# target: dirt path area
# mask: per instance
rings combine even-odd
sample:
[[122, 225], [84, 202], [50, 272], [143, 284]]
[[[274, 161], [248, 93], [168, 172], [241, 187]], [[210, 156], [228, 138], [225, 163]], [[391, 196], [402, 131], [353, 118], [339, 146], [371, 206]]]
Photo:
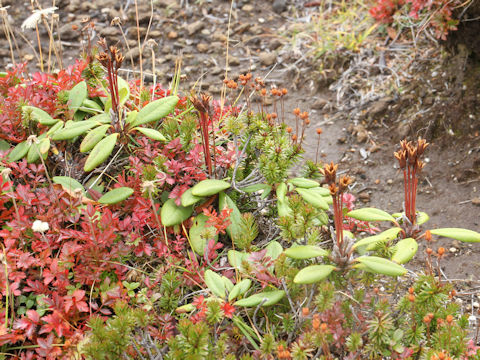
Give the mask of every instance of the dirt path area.
[[[374, 206], [391, 212], [401, 210], [403, 195], [402, 178], [393, 160], [393, 153], [399, 140], [406, 136], [412, 139], [425, 134], [404, 120], [406, 107], [417, 105], [411, 99], [422, 86], [413, 84], [410, 90], [397, 97], [390, 97], [381, 92], [360, 111], [370, 117], [355, 117], [338, 96], [341, 73], [319, 72], [320, 63], [305, 56], [304, 48], [293, 42], [291, 34], [300, 31], [313, 19], [315, 8], [304, 8], [304, 1], [236, 1], [229, 19], [230, 2], [222, 0], [200, 0], [194, 1], [156, 0], [151, 18], [151, 2], [138, 1], [140, 36], [153, 39], [143, 51], [145, 73], [152, 73], [152, 52], [153, 48], [157, 82], [167, 85], [173, 76], [175, 60], [180, 53], [183, 58], [182, 75], [182, 87], [187, 90], [195, 87], [218, 97], [225, 74], [226, 42], [230, 19], [228, 75], [234, 77], [251, 70], [257, 76], [266, 77], [270, 84], [289, 88], [287, 121], [293, 121], [292, 109], [298, 107], [311, 113], [312, 124], [306, 135], [306, 152], [308, 157], [315, 158], [317, 139], [314, 129], [321, 127], [324, 131], [321, 137], [320, 148], [322, 160], [340, 162], [340, 167], [355, 177], [352, 191], [359, 200], [357, 207]], [[471, 128], [460, 136], [446, 134], [435, 138], [427, 153], [427, 164], [419, 190], [418, 210], [429, 213], [431, 226], [462, 227], [480, 231], [480, 148], [479, 125], [472, 120]], [[56, 2], [64, 58], [70, 63], [81, 53], [81, 30], [87, 19], [95, 24], [95, 42], [99, 37], [105, 37], [109, 44], [116, 44], [124, 49], [127, 67], [131, 60], [138, 65], [141, 56], [138, 50], [134, 1], [99, 0], [94, 2], [61, 0]], [[444, 265], [448, 277], [480, 281], [480, 246], [442, 240], [438, 242], [449, 250]], [[2, 5], [7, 6], [8, 18], [15, 33], [20, 52], [14, 60], [18, 62], [28, 60], [35, 65], [32, 47], [37, 48], [33, 29], [20, 30], [23, 21], [30, 15], [29, 2], [22, 3], [3, 0]], [[2, 31], [0, 37], [0, 65], [4, 69], [11, 60], [8, 41]], [[44, 56], [48, 46], [48, 34], [41, 25]], [[429, 117], [439, 115], [431, 112], [423, 120], [429, 125]], [[429, 94], [421, 94], [427, 105], [430, 101]], [[121, 21], [122, 33], [120, 26], [111, 24], [114, 19]], [[427, 68], [432, 80], [439, 77]], [[53, 4], [42, 0], [45, 9]], [[31, 42], [30, 47], [22, 37], [28, 38]], [[348, 64], [341, 69], [348, 71]], [[128, 49], [123, 38], [127, 39]]]

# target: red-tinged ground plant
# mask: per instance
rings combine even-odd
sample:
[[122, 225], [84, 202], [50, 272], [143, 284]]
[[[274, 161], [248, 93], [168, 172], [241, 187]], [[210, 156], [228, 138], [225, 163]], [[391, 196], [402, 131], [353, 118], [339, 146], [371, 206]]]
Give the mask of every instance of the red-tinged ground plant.
[[421, 24], [421, 30], [432, 26], [436, 37], [446, 41], [448, 33], [457, 29], [458, 20], [453, 17], [454, 9], [458, 8], [467, 7], [470, 2], [433, 0], [435, 1], [417, 0], [378, 0], [370, 10], [370, 15], [379, 22], [389, 24], [395, 21], [395, 16], [403, 16], [399, 14], [404, 12], [404, 16], [408, 16], [412, 20]]

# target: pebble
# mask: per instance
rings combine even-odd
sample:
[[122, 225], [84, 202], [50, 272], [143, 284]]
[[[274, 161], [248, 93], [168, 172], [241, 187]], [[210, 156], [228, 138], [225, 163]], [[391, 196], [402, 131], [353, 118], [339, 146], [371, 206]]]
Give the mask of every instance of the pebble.
[[209, 45], [205, 43], [198, 43], [196, 47], [199, 52], [204, 53], [208, 51], [209, 47]]
[[448, 250], [452, 253], [455, 253], [459, 250], [454, 247], [452, 247]]
[[229, 65], [233, 66], [237, 66], [240, 65], [240, 61], [238, 57], [233, 56], [229, 56]]
[[480, 198], [478, 197], [474, 198], [471, 200], [471, 201], [473, 205], [480, 206]]
[[272, 7], [273, 9], [276, 13], [280, 13], [286, 10], [286, 0], [275, 0], [273, 3]]
[[473, 304], [472, 304], [474, 308], [479, 308], [480, 306], [479, 302], [473, 302]]
[[393, 180], [392, 179], [388, 179], [387, 182], [387, 184], [391, 185], [392, 183], [393, 185]]
[[242, 9], [242, 10], [246, 12], [251, 12], [255, 10], [253, 9], [255, 9], [253, 5], [249, 4], [247, 4], [243, 6]]
[[272, 52], [261, 52], [259, 55], [259, 59], [262, 65], [269, 66], [273, 65], [276, 61], [276, 54]]
[[375, 185], [376, 183], [377, 185], [380, 184], [380, 179], [376, 179], [375, 181]]
[[175, 31], [170, 31], [167, 35], [168, 38], [170, 39], [174, 39], [178, 38], [178, 33]]
[[201, 30], [205, 27], [205, 23], [203, 20], [199, 20], [197, 21], [187, 25], [186, 29], [188, 34], [190, 36]]

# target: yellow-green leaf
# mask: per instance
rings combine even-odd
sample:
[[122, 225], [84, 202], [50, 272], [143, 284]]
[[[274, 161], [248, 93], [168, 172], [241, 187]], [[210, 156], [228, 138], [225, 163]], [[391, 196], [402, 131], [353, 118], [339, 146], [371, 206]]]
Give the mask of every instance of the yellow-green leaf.
[[39, 108], [31, 106], [22, 106], [22, 111], [24, 115], [29, 114], [33, 120], [34, 120], [43, 125], [50, 126], [55, 124], [59, 121], [58, 119], [54, 119], [45, 111]]
[[139, 125], [159, 120], [166, 116], [174, 110], [177, 103], [179, 99], [176, 95], [172, 95], [154, 101], [148, 104], [140, 110], [136, 117], [135, 121], [132, 124], [133, 127], [139, 126]]
[[25, 157], [27, 154], [29, 150], [31, 145], [27, 141], [23, 141], [15, 146], [15, 148], [9, 153], [8, 158], [11, 162], [17, 161]]
[[438, 229], [429, 230], [432, 234], [445, 237], [455, 239], [464, 242], [480, 242], [480, 233], [471, 230], [460, 228], [442, 228]]
[[205, 281], [205, 282], [207, 286], [213, 294], [221, 298], [225, 298], [225, 285], [223, 280], [221, 276], [209, 269], [207, 270], [206, 270], [204, 275]]
[[293, 178], [288, 180], [288, 182], [294, 185], [294, 186], [306, 189], [312, 188], [319, 187], [320, 183], [314, 180], [300, 177], [297, 178]]
[[216, 229], [212, 226], [206, 226], [206, 224], [208, 217], [202, 213], [197, 215], [193, 221], [193, 223], [189, 230], [189, 237], [191, 245], [194, 251], [199, 255], [203, 256], [208, 239], [204, 236], [206, 232], [211, 234], [216, 239], [219, 237], [216, 233]]
[[416, 253], [418, 249], [418, 244], [415, 239], [411, 238], [407, 238], [399, 241], [394, 247], [394, 252], [391, 260], [399, 264], [403, 264], [406, 263], [412, 259]]
[[80, 145], [80, 152], [87, 152], [94, 148], [96, 144], [104, 138], [106, 133], [111, 126], [112, 125], [101, 125], [89, 131], [87, 135], [84, 138], [81, 144]]
[[195, 185], [192, 189], [192, 194], [195, 196], [204, 197], [214, 195], [226, 189], [230, 188], [231, 184], [227, 182], [222, 180], [212, 179], [207, 179], [202, 181]]
[[87, 89], [87, 85], [85, 81], [82, 81], [73, 87], [69, 92], [68, 101], [69, 99], [69, 108], [75, 110], [76, 110], [80, 107], [87, 97], [88, 96]]
[[112, 190], [111, 190], [102, 196], [98, 201], [99, 203], [104, 204], [115, 204], [125, 200], [133, 194], [134, 190], [128, 187], [120, 187]]
[[84, 172], [89, 172], [93, 170], [102, 163], [109, 157], [113, 150], [116, 144], [117, 138], [119, 134], [117, 132], [106, 137], [98, 143], [95, 146], [89, 155], [85, 163], [84, 168]]
[[379, 209], [373, 208], [361, 208], [363, 209], [358, 209], [348, 212], [347, 216], [363, 221], [395, 221], [395, 219], [389, 214]]
[[263, 302], [262, 306], [269, 306], [273, 305], [277, 303], [285, 296], [285, 292], [282, 290], [278, 290], [276, 291], [267, 291], [259, 293], [238, 301], [233, 304], [236, 306], [249, 307], [253, 307], [257, 306]]
[[319, 256], [323, 257], [328, 255], [328, 251], [325, 250], [317, 246], [309, 245], [299, 245], [297, 246], [293, 246], [288, 249], [284, 252], [286, 256], [295, 259], [307, 259], [314, 258]]
[[78, 189], [81, 189], [84, 194], [85, 190], [82, 184], [77, 181], [77, 180], [67, 176], [56, 176], [52, 178], [52, 181], [57, 184], [59, 184], [65, 189], [70, 192], [73, 192]]
[[193, 205], [199, 201], [203, 199], [203, 197], [194, 196], [192, 193], [192, 188], [190, 188], [184, 192], [181, 197], [181, 205], [185, 207]]
[[238, 283], [233, 287], [229, 293], [228, 297], [228, 301], [230, 302], [236, 298], [244, 294], [251, 287], [252, 281], [249, 279], [244, 279]]
[[180, 224], [184, 221], [189, 218], [193, 211], [192, 207], [177, 206], [174, 199], [168, 199], [162, 207], [161, 212], [161, 221], [164, 226], [168, 227]]
[[401, 230], [402, 229], [398, 227], [394, 227], [386, 230], [379, 234], [367, 237], [357, 242], [353, 245], [353, 249], [364, 246], [369, 246], [365, 249], [370, 250], [374, 250], [379, 242], [385, 242], [390, 241], [396, 238]]
[[328, 211], [329, 207], [323, 196], [309, 189], [299, 188], [294, 189], [299, 193], [306, 202], [312, 205], [317, 208], [323, 209]]
[[276, 190], [276, 194], [278, 201], [280, 201], [285, 202], [286, 198], [287, 189], [287, 185], [284, 183], [279, 183]]
[[356, 258], [356, 261], [366, 266], [370, 270], [375, 273], [391, 276], [399, 276], [403, 275], [408, 271], [404, 267], [389, 260], [380, 257], [372, 256], [363, 256]]
[[81, 121], [72, 123], [68, 123], [65, 128], [56, 132], [52, 135], [52, 140], [58, 141], [65, 140], [69, 140], [75, 138], [75, 137], [84, 134], [88, 130], [98, 125], [98, 122], [90, 120]]
[[327, 278], [330, 274], [335, 268], [334, 266], [330, 265], [312, 265], [304, 268], [298, 272], [294, 279], [294, 283], [301, 284], [310, 284], [318, 282]]
[[138, 127], [136, 127], [132, 129], [138, 131], [149, 138], [154, 140], [161, 141], [165, 141], [167, 140], [163, 134], [158, 131], [154, 129], [148, 128]]

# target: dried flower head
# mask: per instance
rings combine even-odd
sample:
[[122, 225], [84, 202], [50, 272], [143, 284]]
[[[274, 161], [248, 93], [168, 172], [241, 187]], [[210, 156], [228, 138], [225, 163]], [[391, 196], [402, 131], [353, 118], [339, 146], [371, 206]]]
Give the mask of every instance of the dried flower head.
[[26, 19], [24, 21], [21, 26], [22, 31], [24, 31], [27, 29], [35, 29], [38, 24], [42, 18], [42, 16], [46, 16], [47, 15], [52, 14], [59, 8], [55, 7], [49, 7], [44, 9], [38, 10], [34, 10], [32, 14]]
[[334, 164], [332, 161], [330, 164], [326, 164], [324, 168], [325, 178], [326, 182], [330, 184], [333, 183], [335, 183], [336, 179], [336, 172], [338, 168], [338, 164]]

